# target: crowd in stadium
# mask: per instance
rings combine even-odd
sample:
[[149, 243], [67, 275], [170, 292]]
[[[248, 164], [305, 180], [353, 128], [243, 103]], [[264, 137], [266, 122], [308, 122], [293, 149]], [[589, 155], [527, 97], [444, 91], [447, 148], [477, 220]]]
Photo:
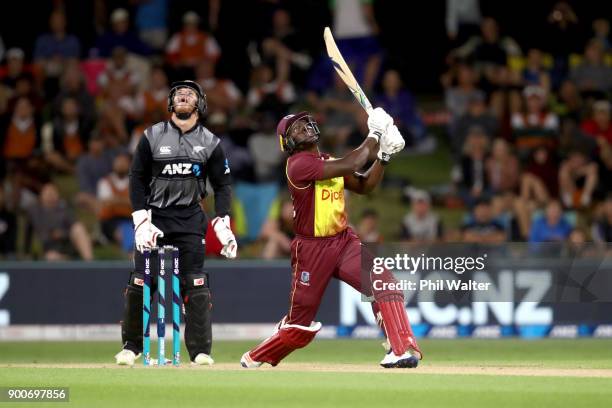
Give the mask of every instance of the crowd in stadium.
[[[83, 43], [77, 34], [66, 30], [70, 25], [59, 1], [34, 44], [31, 54], [0, 40], [0, 258], [32, 257], [50, 260], [93, 259], [96, 248], [114, 246], [129, 254], [134, 244], [128, 189], [129, 158], [145, 128], [168, 117], [167, 97], [172, 80], [195, 79], [206, 92], [208, 104], [206, 126], [221, 138], [234, 175], [234, 230], [243, 244], [255, 244], [255, 255], [267, 258], [286, 256], [291, 238], [292, 204], [284, 194], [284, 154], [279, 149], [275, 126], [283, 115], [296, 108], [312, 109], [323, 131], [322, 149], [337, 155], [360, 143], [367, 131], [365, 114], [323, 57], [317, 54], [293, 26], [291, 13], [276, 1], [263, 26], [270, 28], [261, 38], [254, 38], [247, 50], [251, 73], [246, 81], [220, 75], [217, 68], [225, 53], [215, 36], [219, 1], [210, 1], [206, 21], [195, 11], [184, 12], [179, 29], [171, 32], [166, 20], [168, 1], [156, 0], [106, 11], [106, 29], [91, 43]], [[395, 235], [380, 233], [379, 208], [353, 215], [352, 221], [364, 241], [479, 242], [612, 241], [612, 47], [609, 22], [602, 18], [591, 21], [579, 20], [568, 2], [557, 3], [544, 24], [557, 31], [557, 41], [527, 50], [505, 33], [494, 18], [481, 16], [478, 1], [447, 1], [447, 31], [450, 50], [441, 80], [444, 95], [436, 109], [447, 113], [440, 130], [424, 118], [416, 98], [401, 82], [405, 73], [385, 63], [372, 1], [340, 0], [330, 3], [334, 34], [344, 55], [375, 106], [382, 106], [391, 114], [406, 140], [406, 155], [426, 155], [437, 149], [447, 149], [453, 164], [445, 189], [406, 189], [410, 205]], [[569, 47], [576, 25], [592, 24], [592, 36], [575, 51]], [[461, 220], [443, 224], [440, 212], [461, 208]]]

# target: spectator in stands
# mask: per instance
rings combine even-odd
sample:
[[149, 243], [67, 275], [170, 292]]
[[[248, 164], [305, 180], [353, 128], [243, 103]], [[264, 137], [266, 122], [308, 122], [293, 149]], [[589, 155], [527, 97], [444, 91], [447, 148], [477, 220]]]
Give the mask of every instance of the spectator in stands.
[[551, 89], [551, 83], [550, 76], [547, 70], [544, 66], [543, 58], [544, 58], [542, 51], [536, 48], [530, 48], [527, 54], [526, 65], [522, 72], [522, 84], [525, 86], [537, 86], [542, 88], [548, 93]]
[[476, 201], [489, 195], [489, 184], [488, 175], [486, 169], [486, 162], [489, 144], [489, 139], [483, 129], [478, 127], [470, 128], [464, 147], [461, 163], [459, 182], [459, 194], [465, 204], [472, 207]]
[[604, 139], [607, 143], [612, 144], [612, 132], [611, 109], [611, 104], [606, 100], [601, 100], [593, 103], [593, 113], [591, 118], [584, 121], [581, 126], [582, 131], [586, 134], [596, 139], [600, 138]]
[[[167, 109], [169, 89], [167, 75], [162, 66], [154, 66], [151, 70], [147, 88], [139, 92], [136, 101], [136, 107], [137, 115], [143, 122], [150, 123], [156, 123], [155, 119], [167, 117], [169, 113]], [[208, 93], [207, 100], [208, 102]]]
[[578, 122], [581, 120], [583, 107], [583, 102], [577, 87], [571, 80], [564, 80], [561, 85], [555, 96], [554, 94], [551, 104], [551, 111], [553, 112], [561, 118], [568, 118]]
[[554, 89], [565, 77], [568, 71], [570, 54], [578, 52], [581, 46], [580, 39], [582, 38], [577, 16], [569, 3], [565, 1], [558, 1], [553, 7], [547, 19], [548, 26], [543, 38], [546, 43], [543, 49], [552, 55], [554, 60], [554, 67], [551, 75]]
[[290, 82], [280, 82], [274, 77], [274, 73], [271, 68], [265, 65], [261, 65], [253, 70], [251, 77], [251, 82], [247, 98], [247, 103], [248, 107], [255, 111], [271, 113], [278, 117], [283, 116], [286, 112], [289, 105], [295, 101], [296, 97], [296, 92], [293, 86]]
[[260, 131], [252, 135], [248, 140], [248, 147], [254, 162], [254, 167], [256, 176], [258, 182], [263, 182], [280, 181], [284, 173], [283, 166], [285, 159], [285, 155], [278, 147], [278, 136], [276, 133], [276, 121], [274, 115], [265, 114], [258, 114], [259, 121], [261, 125]]
[[383, 242], [383, 238], [379, 230], [379, 216], [378, 212], [374, 209], [370, 208], [365, 208], [362, 213], [360, 220], [356, 228], [356, 231], [362, 243], [367, 244], [375, 244]]
[[96, 45], [99, 55], [103, 57], [110, 57], [114, 49], [121, 47], [132, 53], [145, 56], [150, 54], [150, 48], [139, 39], [138, 35], [129, 29], [129, 13], [124, 8], [118, 8], [113, 11], [110, 16], [111, 30], [104, 33], [97, 40]]
[[7, 108], [8, 112], [12, 112], [15, 108], [16, 102], [21, 98], [27, 98], [32, 106], [34, 112], [34, 116], [37, 121], [39, 120], [45, 104], [45, 100], [41, 96], [37, 88], [33, 78], [30, 75], [24, 74], [18, 77], [15, 82], [15, 86], [13, 94], [9, 100], [8, 99]]
[[431, 200], [429, 194], [423, 190], [414, 190], [410, 192], [411, 204], [411, 209], [409, 213], [405, 215], [402, 221], [400, 239], [418, 243], [433, 243], [441, 240], [443, 236], [443, 225], [438, 215], [431, 210]]
[[0, 185], [0, 258], [13, 258], [16, 253], [17, 229], [17, 218], [15, 213], [7, 208], [5, 200], [3, 186]]
[[19, 48], [9, 48], [6, 53], [6, 66], [3, 70], [2, 83], [12, 90], [16, 89], [16, 80], [24, 75], [32, 76], [30, 72], [26, 68], [24, 63], [25, 55], [23, 50]]
[[479, 0], [446, 0], [446, 31], [447, 35], [451, 41], [458, 44], [462, 44], [472, 36], [477, 34], [482, 20], [482, 16], [480, 10]]
[[524, 171], [520, 176], [520, 194], [515, 204], [516, 211], [522, 237], [527, 239], [532, 223], [532, 216], [536, 210], [543, 207], [548, 203], [550, 199], [558, 196], [558, 171], [557, 162], [552, 152], [541, 146], [531, 154]]
[[463, 241], [468, 243], [491, 244], [500, 243], [507, 240], [506, 232], [503, 225], [494, 218], [491, 202], [487, 199], [481, 199], [477, 201], [472, 213], [468, 219], [461, 227]]
[[489, 187], [493, 194], [513, 193], [518, 190], [520, 175], [520, 168], [518, 159], [513, 153], [507, 141], [500, 137], [493, 142], [491, 154], [487, 159], [485, 164], [487, 176], [486, 177], [489, 183]]
[[253, 159], [248, 148], [234, 141], [229, 132], [228, 116], [222, 112], [218, 111], [210, 114], [207, 119], [207, 126], [211, 132], [221, 139], [219, 140], [227, 159], [231, 164], [232, 178], [234, 182], [245, 181], [254, 182]]
[[451, 58], [467, 59], [471, 59], [475, 62], [477, 69], [481, 71], [486, 79], [492, 82], [498, 81], [495, 77], [499, 74], [498, 70], [506, 66], [509, 57], [521, 56], [521, 50], [518, 44], [510, 37], [500, 35], [499, 28], [497, 21], [490, 17], [486, 17], [482, 20], [481, 27], [481, 35], [470, 38], [465, 44], [451, 52]]
[[592, 26], [594, 37], [592, 38], [601, 42], [604, 47], [604, 52], [609, 52], [612, 48], [612, 43], [610, 39], [610, 24], [608, 20], [604, 18], [598, 18], [593, 21]]
[[612, 67], [607, 66], [604, 61], [604, 47], [600, 40], [595, 39], [588, 42], [585, 48], [584, 55], [584, 61], [571, 72], [570, 79], [575, 82], [578, 88], [583, 95], [599, 97], [603, 96], [612, 89]]
[[53, 102], [53, 114], [57, 115], [61, 114], [64, 99], [69, 98], [75, 99], [79, 108], [79, 114], [84, 122], [93, 127], [96, 116], [96, 110], [94, 98], [89, 93], [85, 85], [85, 80], [82, 72], [80, 68], [77, 64], [71, 64], [65, 68], [60, 83], [60, 88], [58, 93]]
[[179, 71], [178, 74], [183, 77], [193, 77], [195, 67], [202, 61], [209, 61], [215, 65], [220, 56], [221, 50], [217, 42], [213, 36], [199, 28], [200, 18], [197, 13], [190, 11], [183, 15], [183, 26], [182, 30], [171, 37], [167, 45], [166, 50], [167, 59], [173, 67]]
[[581, 150], [576, 149], [570, 153], [567, 159], [561, 163], [559, 171], [559, 180], [560, 194], [563, 204], [568, 208], [579, 208], [588, 207], [591, 203], [594, 191], [598, 182], [598, 169], [597, 164], [593, 161]]
[[312, 91], [307, 94], [307, 99], [310, 105], [314, 107], [324, 115], [324, 132], [322, 136], [322, 141], [329, 150], [335, 154], [341, 155], [351, 140], [351, 136], [358, 128], [358, 123], [363, 111], [360, 106], [356, 104], [353, 96], [339, 76], [335, 75], [333, 79], [333, 86], [326, 89], [323, 94], [319, 96], [316, 92]]
[[527, 201], [535, 200], [539, 205], [543, 205], [548, 202], [550, 198], [555, 198], [558, 194], [558, 179], [557, 162], [552, 152], [544, 147], [540, 147], [533, 152], [521, 177], [521, 197]]
[[66, 17], [64, 13], [61, 9], [56, 9], [50, 15], [49, 22], [50, 32], [39, 36], [36, 41], [33, 56], [34, 62], [40, 66], [45, 78], [44, 85], [45, 93], [49, 95], [56, 94], [59, 87], [58, 82], [64, 68], [68, 61], [77, 61], [81, 54], [80, 43], [77, 37], [66, 32]]
[[567, 157], [570, 153], [578, 148], [584, 152], [588, 157], [595, 157], [597, 152], [597, 139], [587, 135], [581, 130], [578, 123], [571, 119], [567, 118], [561, 122], [557, 152], [558, 156], [563, 158]]
[[494, 195], [491, 200], [493, 215], [495, 220], [503, 226], [506, 234], [506, 238], [511, 241], [519, 241], [524, 240], [528, 237], [530, 218], [528, 221], [527, 227], [524, 231], [521, 227], [521, 202], [514, 193], [513, 191], [506, 191]]
[[68, 259], [78, 254], [83, 260], [93, 260], [92, 246], [90, 237], [83, 224], [75, 220], [73, 212], [68, 207], [65, 201], [61, 200], [57, 187], [53, 183], [48, 183], [42, 188], [39, 198], [39, 202], [29, 210], [29, 219], [33, 226], [35, 235], [41, 242], [44, 253], [44, 260], [49, 261], [56, 261]]
[[129, 65], [128, 60], [128, 50], [123, 47], [115, 47], [112, 51], [111, 57], [108, 62], [106, 70], [99, 76], [98, 81], [101, 88], [105, 89], [113, 85], [120, 86], [123, 93], [127, 94], [131, 92], [139, 85], [142, 80], [138, 72]]
[[372, 89], [379, 71], [382, 59], [380, 46], [376, 38], [379, 32], [379, 28], [375, 18], [373, 0], [346, 0], [330, 2], [333, 18], [333, 32], [339, 48], [345, 59], [352, 68], [357, 79], [365, 90]]
[[101, 230], [105, 237], [108, 241], [119, 243], [125, 252], [131, 252], [133, 245], [132, 209], [129, 197], [129, 179], [128, 175], [131, 161], [130, 157], [127, 153], [123, 153], [116, 156], [113, 162], [113, 169], [111, 173], [98, 181], [97, 188], [97, 199], [99, 203], [99, 207], [98, 218], [100, 222]]
[[35, 120], [33, 107], [29, 99], [25, 97], [21, 97], [16, 100], [14, 111], [0, 136], [3, 137], [2, 144], [3, 149], [2, 156], [3, 160], [24, 162], [36, 154], [40, 147], [40, 136]]
[[287, 199], [283, 199], [273, 206], [270, 212], [270, 215], [262, 227], [261, 236], [265, 243], [262, 253], [263, 259], [272, 259], [290, 255], [291, 247], [291, 241], [294, 237], [293, 224], [293, 205], [291, 201]]
[[226, 114], [232, 113], [239, 108], [243, 101], [243, 95], [235, 84], [231, 79], [221, 79], [215, 77], [215, 64], [209, 60], [203, 60], [197, 65], [195, 73], [196, 75], [196, 80], [202, 87], [206, 93], [208, 110], [210, 112], [222, 111]]
[[42, 149], [46, 160], [54, 169], [67, 173], [73, 173], [78, 158], [85, 152], [88, 140], [92, 130], [87, 123], [82, 121], [80, 117], [80, 110], [77, 100], [69, 97], [63, 99], [60, 115], [53, 120], [44, 124], [41, 130]]
[[139, 38], [146, 44], [154, 50], [159, 51], [164, 48], [168, 35], [167, 23], [168, 17], [168, 0], [149, 0], [145, 1], [138, 1], [135, 18], [135, 25], [139, 34]]
[[89, 141], [87, 153], [79, 157], [76, 167], [76, 173], [79, 187], [79, 191], [76, 196], [76, 201], [78, 205], [88, 210], [93, 214], [97, 214], [99, 210], [99, 205], [96, 196], [97, 185], [100, 179], [109, 174], [112, 170], [113, 161], [116, 153], [105, 146], [105, 142], [99, 136], [92, 136]]
[[602, 206], [602, 213], [600, 217], [596, 219], [591, 228], [591, 234], [594, 242], [601, 246], [606, 247], [612, 242], [612, 193], [609, 192]]
[[470, 96], [467, 102], [467, 111], [461, 116], [457, 120], [452, 127], [450, 132], [451, 138], [451, 147], [456, 160], [458, 160], [470, 129], [474, 127], [481, 127], [489, 137], [497, 137], [499, 130], [499, 124], [497, 119], [489, 110], [486, 104], [485, 95], [483, 92], [476, 92]]
[[291, 80], [291, 82], [303, 84], [305, 79], [306, 71], [311, 66], [312, 60], [306, 51], [300, 37], [291, 22], [290, 14], [285, 9], [276, 9], [272, 16], [272, 26], [271, 31], [267, 37], [263, 39], [261, 46], [264, 63], [275, 67], [277, 73], [277, 77], [280, 81]]
[[426, 129], [417, 111], [416, 102], [411, 94], [403, 85], [398, 71], [391, 69], [386, 71], [383, 77], [382, 86], [383, 92], [376, 97], [376, 106], [379, 106], [386, 110], [394, 119], [394, 123], [400, 130], [408, 146], [417, 146], [425, 140], [426, 134]]
[[477, 74], [471, 66], [462, 63], [457, 66], [455, 70], [456, 74], [456, 85], [452, 86], [453, 79], [447, 77], [443, 77], [443, 84], [446, 88], [445, 95], [446, 108], [450, 111], [453, 122], [466, 113], [469, 101], [479, 95], [483, 92], [476, 88]]
[[524, 112], [517, 112], [512, 115], [511, 124], [518, 151], [520, 157], [524, 158], [528, 157], [529, 153], [539, 147], [555, 148], [558, 142], [559, 118], [553, 113], [548, 111], [546, 101], [546, 92], [543, 88], [535, 86], [528, 86], [523, 91], [525, 106]]
[[116, 48], [105, 72], [99, 77], [98, 81], [103, 90], [103, 102], [99, 109], [99, 123], [98, 127], [101, 135], [115, 138], [123, 143], [127, 142], [129, 138], [129, 131], [137, 120], [139, 115], [137, 99], [137, 88], [141, 80], [140, 74], [129, 66], [127, 60], [127, 51], [123, 48]]
[[531, 229], [529, 240], [530, 243], [551, 242], [563, 242], [568, 238], [572, 230], [572, 227], [569, 222], [565, 219], [561, 205], [558, 200], [551, 200], [546, 207], [545, 214], [534, 219]]

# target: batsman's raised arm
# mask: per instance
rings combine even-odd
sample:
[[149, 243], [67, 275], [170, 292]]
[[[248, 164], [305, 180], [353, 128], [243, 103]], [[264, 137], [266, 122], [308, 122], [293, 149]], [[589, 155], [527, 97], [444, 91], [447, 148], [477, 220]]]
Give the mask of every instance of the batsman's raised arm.
[[[355, 172], [350, 175], [344, 177], [345, 187], [349, 190], [361, 194], [366, 194], [372, 191], [380, 182], [384, 174], [384, 167], [389, 161], [392, 155], [402, 150], [405, 144], [404, 140], [396, 126], [392, 124], [385, 131], [380, 138], [377, 159], [366, 172], [362, 173]], [[367, 137], [366, 141], [372, 139]]]

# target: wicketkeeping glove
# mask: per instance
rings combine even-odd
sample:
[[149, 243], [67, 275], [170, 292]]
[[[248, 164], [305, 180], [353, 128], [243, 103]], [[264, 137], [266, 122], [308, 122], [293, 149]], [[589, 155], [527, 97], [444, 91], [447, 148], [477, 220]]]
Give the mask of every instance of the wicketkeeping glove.
[[135, 230], [135, 244], [138, 251], [142, 253], [146, 249], [150, 249], [157, 245], [157, 238], [164, 236], [163, 232], [151, 223], [151, 210], [143, 210], [134, 211], [132, 214]]
[[382, 135], [387, 132], [388, 128], [393, 125], [393, 118], [389, 115], [382, 108], [378, 107], [372, 111], [368, 118], [367, 125], [368, 123], [369, 132], [368, 137], [373, 137], [378, 143]]
[[237, 244], [236, 239], [230, 227], [230, 219], [228, 215], [222, 217], [217, 217], [212, 220], [212, 225], [216, 235], [220, 242], [223, 246], [220, 253], [227, 258], [232, 259], [236, 257], [237, 253]]
[[382, 134], [380, 141], [380, 145], [379, 150], [377, 156], [380, 161], [384, 164], [388, 163], [390, 159], [390, 156], [397, 153], [403, 149], [405, 145], [405, 142], [396, 125], [393, 125], [388, 128], [388, 131]]

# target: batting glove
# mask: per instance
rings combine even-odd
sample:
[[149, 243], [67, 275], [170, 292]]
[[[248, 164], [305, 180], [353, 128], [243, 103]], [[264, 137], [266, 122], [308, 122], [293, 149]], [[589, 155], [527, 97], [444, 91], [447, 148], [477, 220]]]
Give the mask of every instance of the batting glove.
[[151, 223], [151, 210], [143, 210], [134, 211], [132, 214], [135, 230], [135, 242], [136, 248], [139, 252], [143, 253], [145, 249], [151, 249], [157, 245], [157, 238], [164, 236], [163, 232]]
[[222, 217], [217, 217], [212, 220], [212, 225], [216, 235], [220, 242], [223, 246], [220, 253], [227, 258], [232, 259], [236, 257], [237, 253], [237, 244], [236, 239], [230, 227], [230, 219], [228, 215]]
[[378, 107], [372, 111], [368, 118], [367, 125], [368, 123], [369, 132], [368, 137], [373, 137], [378, 143], [382, 135], [387, 132], [388, 128], [393, 125], [393, 118], [389, 115], [382, 108]]
[[391, 155], [396, 154], [404, 148], [405, 144], [404, 139], [400, 133], [396, 125], [392, 125], [382, 136], [380, 140], [380, 145], [377, 157], [383, 164], [387, 164], [389, 162]]

